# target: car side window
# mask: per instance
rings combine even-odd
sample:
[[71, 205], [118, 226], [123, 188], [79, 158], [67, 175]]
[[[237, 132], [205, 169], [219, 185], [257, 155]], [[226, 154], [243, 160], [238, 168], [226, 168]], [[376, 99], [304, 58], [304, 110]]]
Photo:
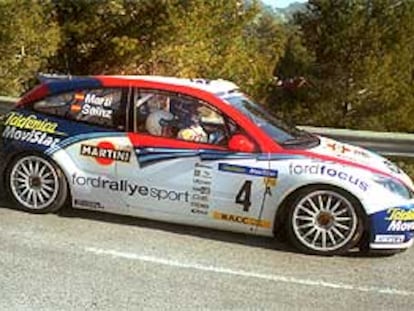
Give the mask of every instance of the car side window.
[[226, 146], [230, 134], [230, 129], [235, 128], [228, 124], [229, 122], [213, 107], [202, 101], [191, 97], [174, 94], [166, 92], [146, 91], [136, 92], [134, 116], [135, 122], [134, 127], [134, 131], [141, 133], [157, 136], [195, 142]]
[[33, 110], [47, 114], [96, 125], [120, 129], [124, 128], [125, 120], [125, 110], [121, 105], [125, 91], [120, 88], [110, 88], [106, 89], [94, 89], [78, 90], [44, 98], [44, 99], [33, 104]]

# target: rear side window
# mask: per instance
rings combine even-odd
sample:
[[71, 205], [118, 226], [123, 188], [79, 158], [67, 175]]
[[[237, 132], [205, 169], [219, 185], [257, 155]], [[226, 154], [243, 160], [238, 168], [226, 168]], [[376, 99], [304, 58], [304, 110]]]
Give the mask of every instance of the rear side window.
[[38, 102], [34, 103], [33, 108], [36, 111], [47, 114], [64, 118], [66, 119], [79, 121], [101, 126], [119, 128], [123, 127], [125, 120], [125, 110], [122, 106], [123, 94], [123, 89], [117, 88], [97, 89], [79, 90], [53, 96], [48, 97]]

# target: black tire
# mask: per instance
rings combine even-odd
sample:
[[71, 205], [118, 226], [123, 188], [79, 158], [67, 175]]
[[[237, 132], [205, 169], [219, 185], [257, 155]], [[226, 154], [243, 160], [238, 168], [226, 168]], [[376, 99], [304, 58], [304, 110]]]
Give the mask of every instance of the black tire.
[[[356, 199], [343, 190], [334, 187], [322, 186], [313, 186], [302, 189], [295, 193], [295, 198], [288, 207], [287, 219], [286, 223], [288, 236], [292, 244], [299, 250], [307, 254], [332, 256], [345, 253], [358, 244], [363, 235], [364, 223], [364, 219], [360, 204]], [[313, 201], [317, 197], [317, 202]]]
[[60, 168], [51, 160], [38, 154], [27, 154], [16, 157], [8, 166], [10, 166], [6, 172], [6, 187], [8, 195], [17, 208], [24, 211], [37, 214], [42, 214], [54, 212], [63, 207], [68, 197], [68, 187], [65, 176]]

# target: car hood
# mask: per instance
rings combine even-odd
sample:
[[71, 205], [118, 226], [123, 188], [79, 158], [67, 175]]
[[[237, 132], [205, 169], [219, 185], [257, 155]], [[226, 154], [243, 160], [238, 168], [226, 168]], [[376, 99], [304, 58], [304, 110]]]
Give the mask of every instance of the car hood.
[[319, 136], [320, 140], [320, 145], [309, 150], [315, 153], [322, 155], [333, 157], [369, 167], [378, 170], [394, 177], [402, 181], [412, 189], [414, 188], [411, 179], [400, 169], [390, 161], [374, 152], [368, 150], [360, 147], [345, 143], [340, 142], [329, 138]]

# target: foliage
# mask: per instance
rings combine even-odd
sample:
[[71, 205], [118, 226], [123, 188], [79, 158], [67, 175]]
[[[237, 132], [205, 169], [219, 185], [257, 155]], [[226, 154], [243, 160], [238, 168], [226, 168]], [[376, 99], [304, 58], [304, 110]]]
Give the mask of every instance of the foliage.
[[168, 19], [164, 0], [146, 0], [140, 1], [104, 0], [100, 1], [94, 0], [61, 0], [55, 2], [55, 7], [63, 34], [63, 41], [59, 49], [58, 55], [52, 60], [50, 69], [75, 75], [94, 74], [151, 73], [151, 54], [169, 34], [160, 32], [160, 27], [168, 23]]
[[261, 100], [282, 117], [303, 124], [394, 131], [414, 131], [414, 122], [410, 121], [414, 113], [414, 22], [414, 2], [409, 0], [312, 0], [288, 22], [284, 23], [275, 11], [255, 0], [28, 0], [5, 0], [0, 2], [0, 95], [15, 95], [22, 91], [40, 70], [76, 75], [91, 74], [153, 74], [186, 77], [222, 78], [232, 80], [253, 96]]
[[94, 1], [82, 0], [62, 0], [55, 3], [56, 9], [64, 36], [63, 43], [56, 58], [51, 62], [50, 68], [62, 72], [69, 72], [73, 74], [151, 74], [187, 77], [223, 78], [230, 79], [240, 84], [257, 95], [267, 81], [271, 80], [273, 68], [276, 64], [284, 48], [283, 25], [268, 12], [262, 11], [256, 2], [249, 2], [218, 0], [211, 1], [201, 0], [186, 1], [180, 0], [133, 1], [111, 0]]
[[40, 1], [21, 0], [19, 1], [9, 0], [0, 1], [0, 94], [17, 95], [24, 89], [25, 84], [33, 78], [47, 63], [47, 59], [55, 54], [60, 40], [60, 31], [55, 19], [50, 1]]
[[[378, 0], [374, 1], [358, 0], [343, 1], [325, 0], [310, 0], [306, 11], [296, 15], [294, 25], [300, 29], [299, 35], [295, 33], [289, 42], [301, 40], [300, 44], [289, 45], [284, 58], [279, 66], [279, 73], [283, 75], [304, 63], [302, 74], [309, 83], [305, 97], [294, 99], [293, 112], [299, 107], [300, 112], [296, 114], [300, 122], [310, 123], [306, 116], [312, 116], [311, 123], [328, 126], [362, 128], [378, 130], [413, 131], [414, 125], [410, 118], [413, 114], [413, 84], [414, 26], [411, 22], [414, 17], [414, 1]], [[299, 53], [302, 48], [308, 53]], [[292, 54], [292, 49], [298, 55]], [[311, 60], [306, 58], [313, 56]]]
[[407, 174], [410, 178], [414, 180], [414, 160], [413, 158], [389, 157], [393, 162]]

